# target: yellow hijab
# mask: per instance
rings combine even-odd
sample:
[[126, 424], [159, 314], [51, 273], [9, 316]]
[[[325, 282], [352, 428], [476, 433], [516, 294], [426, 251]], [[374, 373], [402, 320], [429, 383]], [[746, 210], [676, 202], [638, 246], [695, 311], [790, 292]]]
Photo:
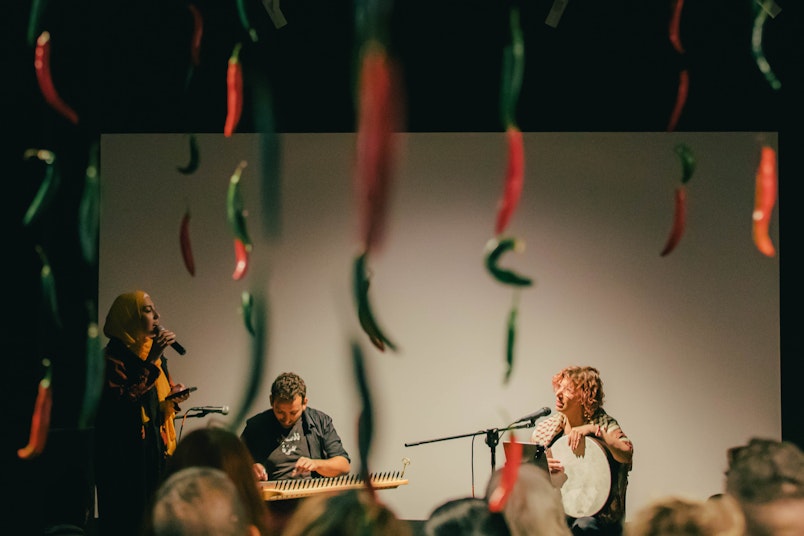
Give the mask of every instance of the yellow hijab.
[[[109, 338], [117, 338], [130, 350], [144, 361], [147, 357], [153, 342], [150, 334], [144, 331], [142, 325], [142, 310], [145, 305], [145, 299], [150, 296], [142, 290], [120, 294], [114, 301], [107, 315], [104, 327], [104, 334]], [[161, 371], [154, 383], [164, 416], [161, 432], [166, 445], [168, 454], [172, 454], [175, 449], [177, 441], [173, 419], [175, 412], [174, 403], [165, 400], [171, 389], [170, 381], [162, 368], [162, 359], [158, 358], [153, 364]], [[143, 423], [150, 421], [144, 410], [141, 408]]]

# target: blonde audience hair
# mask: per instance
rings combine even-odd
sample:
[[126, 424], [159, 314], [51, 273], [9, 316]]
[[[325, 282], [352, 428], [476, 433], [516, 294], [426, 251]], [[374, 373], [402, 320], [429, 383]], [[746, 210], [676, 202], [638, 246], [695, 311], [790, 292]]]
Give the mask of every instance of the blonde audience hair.
[[625, 532], [626, 536], [744, 536], [746, 526], [741, 508], [735, 499], [727, 495], [716, 495], [704, 501], [677, 496], [669, 496], [656, 500], [639, 510], [632, 521], [626, 524]]

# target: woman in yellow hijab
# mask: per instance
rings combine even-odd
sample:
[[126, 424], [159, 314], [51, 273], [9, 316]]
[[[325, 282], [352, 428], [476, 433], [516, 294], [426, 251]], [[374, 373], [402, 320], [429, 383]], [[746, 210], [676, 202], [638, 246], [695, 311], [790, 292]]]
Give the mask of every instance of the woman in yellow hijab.
[[100, 534], [138, 535], [143, 516], [160, 481], [167, 457], [171, 455], [177, 444], [173, 420], [179, 403], [187, 399], [188, 394], [165, 401], [166, 396], [186, 388], [183, 384], [172, 382], [164, 350], [176, 341], [176, 334], [159, 326], [160, 316], [150, 296], [141, 290], [118, 295], [108, 312], [104, 326], [104, 334], [110, 339], [105, 349], [106, 367], [104, 388], [95, 424], [95, 474]]

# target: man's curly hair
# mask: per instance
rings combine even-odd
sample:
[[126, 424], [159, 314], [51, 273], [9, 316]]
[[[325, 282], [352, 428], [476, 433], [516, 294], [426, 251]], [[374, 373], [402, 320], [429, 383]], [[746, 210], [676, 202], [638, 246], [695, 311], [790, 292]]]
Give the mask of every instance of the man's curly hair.
[[760, 438], [751, 438], [747, 445], [730, 448], [727, 452], [728, 466], [726, 473], [726, 491], [743, 502], [754, 503], [763, 503], [783, 498], [804, 498], [804, 452], [791, 442]]
[[274, 381], [271, 388], [271, 401], [292, 402], [298, 394], [301, 398], [302, 402], [306, 399], [306, 385], [303, 379], [297, 374], [290, 372], [284, 372], [277, 377]]

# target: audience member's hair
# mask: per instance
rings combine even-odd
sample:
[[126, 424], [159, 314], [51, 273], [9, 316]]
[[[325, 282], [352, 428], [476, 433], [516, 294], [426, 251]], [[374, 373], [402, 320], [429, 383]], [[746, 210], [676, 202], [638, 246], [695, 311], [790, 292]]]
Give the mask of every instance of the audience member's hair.
[[212, 467], [223, 470], [230, 478], [237, 488], [247, 512], [249, 522], [255, 525], [263, 535], [269, 534], [269, 514], [253, 469], [254, 462], [249, 450], [238, 436], [228, 429], [217, 427], [194, 429], [180, 440], [175, 451], [168, 461], [164, 479], [173, 473], [187, 467], [198, 466]]
[[188, 467], [173, 474], [161, 484], [157, 492], [152, 514], [152, 528], [154, 536], [246, 536], [259, 534], [257, 528], [249, 522], [243, 503], [235, 486], [227, 474], [221, 470], [209, 467]]
[[412, 531], [407, 522], [398, 518], [390, 508], [381, 502], [366, 488], [361, 489], [324, 493], [305, 498], [291, 516], [282, 532], [284, 536], [412, 536]]
[[490, 512], [488, 503], [483, 498], [467, 497], [462, 497], [445, 501], [435, 508], [424, 522], [423, 529], [425, 536], [511, 536], [502, 513]]
[[738, 503], [730, 496], [721, 496], [702, 501], [673, 496], [669, 496], [655, 501], [640, 509], [636, 514], [633, 520], [626, 524], [625, 536], [743, 536], [745, 528], [745, 521]]
[[731, 448], [727, 451], [726, 492], [738, 500], [744, 512], [747, 526], [746, 534], [753, 536], [775, 535], [804, 535], [804, 453], [795, 443], [753, 437], [746, 445]]
[[[552, 485], [549, 474], [533, 463], [522, 463], [519, 468], [517, 479], [505, 504], [502, 512], [512, 536], [526, 536], [530, 535], [547, 536], [569, 536], [571, 532], [567, 523], [560, 491]], [[488, 501], [492, 493], [500, 484], [504, 468], [496, 470], [491, 476], [486, 489], [485, 500]]]

